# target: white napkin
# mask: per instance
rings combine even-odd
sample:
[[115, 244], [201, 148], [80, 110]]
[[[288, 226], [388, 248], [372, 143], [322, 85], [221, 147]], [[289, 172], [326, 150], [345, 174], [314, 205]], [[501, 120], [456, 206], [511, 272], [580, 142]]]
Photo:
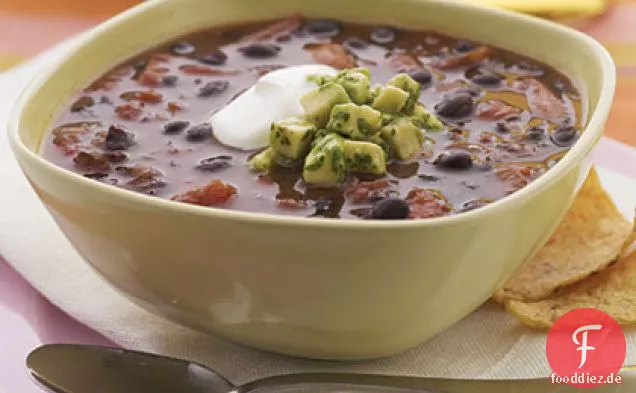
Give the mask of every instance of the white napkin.
[[[113, 290], [84, 263], [59, 230], [26, 182], [7, 146], [6, 133], [1, 129], [0, 137], [0, 251], [6, 260], [46, 297], [74, 318], [99, 332], [116, 343], [128, 348], [150, 351], [190, 359], [211, 366], [237, 384], [260, 377], [292, 372], [311, 371], [347, 371], [385, 373], [401, 375], [475, 378], [527, 378], [547, 376], [551, 372], [545, 356], [545, 335], [527, 330], [495, 305], [487, 304], [450, 329], [420, 347], [394, 357], [370, 362], [343, 363], [301, 360], [262, 352], [203, 335], [150, 314], [129, 302]], [[19, 91], [41, 66], [68, 48], [67, 43], [0, 77], [0, 123], [5, 125], [7, 116]], [[600, 169], [601, 178], [627, 216], [633, 213], [636, 182], [623, 176]], [[636, 333], [629, 333], [627, 363], [636, 363]]]

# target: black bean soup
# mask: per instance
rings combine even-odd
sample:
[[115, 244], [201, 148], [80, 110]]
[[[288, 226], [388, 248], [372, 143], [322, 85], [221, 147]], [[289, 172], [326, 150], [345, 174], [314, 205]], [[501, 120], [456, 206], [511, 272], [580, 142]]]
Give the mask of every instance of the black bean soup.
[[[578, 138], [584, 122], [583, 99], [568, 78], [550, 67], [519, 55], [469, 40], [453, 38], [431, 31], [412, 31], [383, 26], [369, 26], [329, 20], [309, 20], [294, 16], [283, 20], [240, 24], [201, 31], [149, 51], [115, 67], [76, 95], [72, 103], [60, 116], [42, 148], [42, 155], [57, 165], [103, 183], [179, 202], [236, 210], [311, 217], [399, 219], [439, 217], [479, 208], [523, 188], [555, 164]], [[253, 173], [246, 164], [256, 151], [241, 151], [224, 146], [214, 139], [208, 118], [268, 72], [287, 66], [320, 63], [340, 69], [367, 67], [373, 83], [385, 83], [399, 73], [406, 73], [421, 85], [420, 103], [443, 123], [443, 129], [427, 133], [420, 154], [408, 161], [388, 160], [386, 176], [349, 174], [339, 187], [313, 187], [302, 181], [302, 167], [274, 165], [265, 173]]]

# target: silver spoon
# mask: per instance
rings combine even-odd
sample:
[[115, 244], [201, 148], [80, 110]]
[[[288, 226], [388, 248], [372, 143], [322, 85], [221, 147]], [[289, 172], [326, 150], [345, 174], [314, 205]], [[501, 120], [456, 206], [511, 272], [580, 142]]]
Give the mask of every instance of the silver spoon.
[[[55, 393], [260, 393], [306, 393], [310, 392], [329, 393], [443, 393], [562, 393], [580, 391], [580, 389], [562, 384], [553, 384], [550, 378], [527, 380], [501, 380], [497, 381], [440, 379], [360, 374], [331, 374], [317, 373], [284, 375], [260, 379], [240, 386], [236, 386], [214, 371], [202, 365], [184, 360], [135, 351], [104, 347], [64, 344], [43, 345], [30, 353], [26, 361], [29, 373], [41, 386]], [[593, 390], [599, 393], [624, 393], [636, 391], [636, 366], [626, 366], [621, 371], [622, 383], [604, 385]]]

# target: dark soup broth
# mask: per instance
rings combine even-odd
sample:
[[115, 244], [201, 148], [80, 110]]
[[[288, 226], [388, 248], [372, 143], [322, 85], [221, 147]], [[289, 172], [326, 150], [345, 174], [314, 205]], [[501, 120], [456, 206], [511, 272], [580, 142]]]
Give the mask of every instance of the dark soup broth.
[[[311, 20], [295, 16], [283, 20], [244, 23], [196, 32], [124, 61], [76, 94], [54, 123], [41, 148], [41, 155], [55, 164], [96, 181], [160, 198], [216, 208], [297, 216], [357, 219], [418, 219], [451, 215], [479, 208], [522, 189], [553, 166], [579, 138], [584, 124], [584, 99], [566, 76], [546, 65], [517, 54], [464, 38], [454, 38], [432, 31], [418, 31], [329, 20]], [[314, 89], [301, 98], [306, 118], [278, 119], [267, 129], [269, 144], [242, 150], [220, 142], [210, 117], [244, 94], [266, 74], [301, 65], [322, 64], [335, 68], [334, 74], [313, 76]], [[236, 127], [241, 130], [257, 113], [269, 111], [267, 104], [236, 116]]]

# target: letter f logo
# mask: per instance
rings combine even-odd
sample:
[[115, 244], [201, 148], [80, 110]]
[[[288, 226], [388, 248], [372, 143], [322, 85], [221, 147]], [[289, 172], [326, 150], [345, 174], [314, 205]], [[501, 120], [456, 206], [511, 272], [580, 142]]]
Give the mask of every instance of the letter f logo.
[[[588, 346], [588, 331], [593, 330], [601, 331], [602, 325], [585, 325], [575, 330], [572, 336], [572, 339], [575, 344], [580, 345], [577, 349], [577, 351], [581, 351], [581, 362], [578, 368], [580, 369], [586, 363], [587, 357], [587, 352], [597, 349], [591, 346]], [[582, 332], [582, 339], [580, 343], [577, 337]]]

